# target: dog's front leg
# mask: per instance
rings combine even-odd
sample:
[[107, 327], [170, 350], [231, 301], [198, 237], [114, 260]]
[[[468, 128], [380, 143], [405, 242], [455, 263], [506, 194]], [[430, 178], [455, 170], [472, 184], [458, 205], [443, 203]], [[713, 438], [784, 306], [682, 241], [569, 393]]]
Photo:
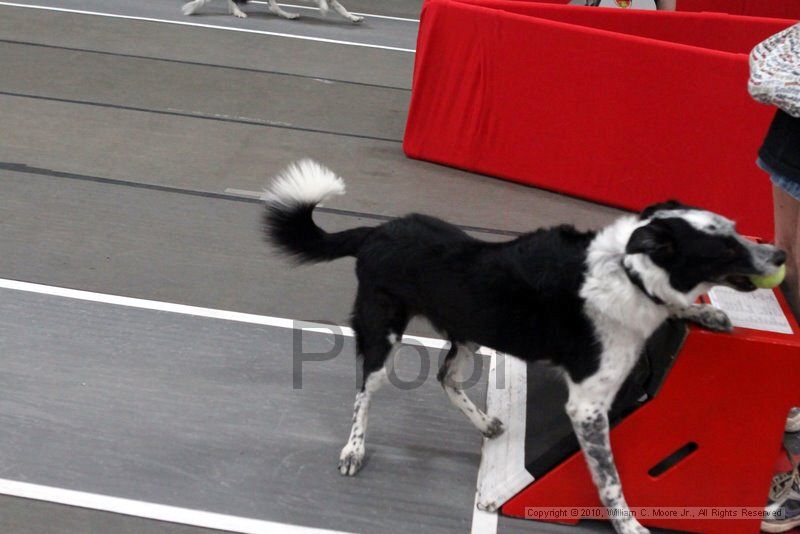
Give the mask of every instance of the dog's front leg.
[[682, 308], [671, 308], [671, 315], [674, 317], [687, 320], [714, 331], [723, 332], [730, 332], [733, 328], [731, 321], [725, 312], [713, 306], [704, 304], [695, 304]]
[[635, 363], [638, 351], [627, 351], [618, 358], [613, 358], [606, 352], [601, 357], [600, 369], [596, 373], [577, 384], [568, 379], [569, 395], [566, 409], [583, 452], [601, 501], [608, 511], [609, 518], [618, 534], [646, 534], [650, 532], [642, 526], [631, 513], [623, 493], [620, 478], [614, 460], [610, 444], [610, 434], [608, 412], [619, 388]]

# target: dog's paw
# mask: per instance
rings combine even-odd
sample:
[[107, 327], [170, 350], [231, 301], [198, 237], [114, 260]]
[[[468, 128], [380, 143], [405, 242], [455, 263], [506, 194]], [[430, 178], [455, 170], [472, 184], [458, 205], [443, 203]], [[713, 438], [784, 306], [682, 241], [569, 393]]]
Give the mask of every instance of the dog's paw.
[[486, 429], [481, 432], [487, 439], [492, 439], [502, 434], [505, 430], [503, 422], [499, 418], [493, 417], [489, 422]]
[[494, 500], [483, 500], [479, 495], [476, 505], [477, 509], [487, 512], [496, 512], [498, 509], [498, 503]]
[[363, 464], [364, 457], [363, 454], [351, 453], [339, 460], [338, 469], [341, 475], [348, 476], [354, 476], [359, 472]]
[[339, 460], [338, 469], [341, 475], [346, 476], [352, 476], [356, 475], [363, 465], [365, 454], [363, 445], [361, 446], [351, 446], [348, 444], [342, 449]]
[[692, 320], [700, 325], [713, 331], [722, 332], [730, 332], [733, 330], [733, 326], [729, 317], [725, 312], [712, 306], [703, 306], [692, 319]]
[[357, 24], [361, 23], [364, 19], [364, 17], [362, 16], [350, 15], [348, 18], [349, 21], [355, 24]]
[[244, 12], [240, 10], [239, 11], [235, 11], [231, 14], [234, 14], [232, 15], [238, 18], [247, 18], [247, 14]]
[[300, 14], [296, 13], [286, 13], [282, 15], [282, 17], [288, 20], [294, 20], [299, 18], [300, 16]]

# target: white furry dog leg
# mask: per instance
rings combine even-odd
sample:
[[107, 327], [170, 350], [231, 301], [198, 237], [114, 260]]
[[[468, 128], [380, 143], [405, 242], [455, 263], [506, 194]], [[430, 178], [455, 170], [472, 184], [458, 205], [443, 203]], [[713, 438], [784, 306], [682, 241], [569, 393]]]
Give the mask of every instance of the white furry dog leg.
[[319, 0], [319, 10], [320, 12], [323, 16], [327, 16], [330, 7], [327, 0]]

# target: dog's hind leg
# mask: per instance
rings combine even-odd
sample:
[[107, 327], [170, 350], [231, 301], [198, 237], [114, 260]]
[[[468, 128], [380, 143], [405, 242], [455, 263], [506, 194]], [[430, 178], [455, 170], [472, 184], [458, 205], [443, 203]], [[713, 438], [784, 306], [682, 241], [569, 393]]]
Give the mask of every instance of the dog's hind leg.
[[386, 364], [401, 345], [400, 341], [408, 321], [405, 311], [387, 296], [359, 289], [352, 321], [356, 336], [357, 349], [362, 371], [360, 390], [356, 395], [351, 430], [347, 441], [340, 454], [338, 468], [341, 475], [353, 476], [361, 469], [365, 456], [365, 439], [370, 401], [372, 396], [383, 384], [387, 378]]
[[368, 413], [371, 396], [385, 383], [387, 374], [385, 366], [377, 370], [370, 370], [364, 369], [365, 378], [361, 390], [356, 394], [351, 430], [347, 441], [340, 454], [338, 468], [341, 475], [354, 476], [362, 467], [365, 455], [365, 436], [367, 428]]
[[[365, 18], [362, 16], [358, 16], [348, 12], [346, 8], [337, 0], [328, 0], [331, 6], [337, 13], [351, 22], [356, 23], [360, 23]], [[320, 3], [320, 7], [322, 10], [322, 0]]]
[[463, 373], [464, 366], [469, 363], [479, 347], [473, 343], [460, 343], [452, 342], [451, 346], [439, 371], [437, 377], [452, 403], [464, 413], [478, 430], [486, 437], [491, 439], [503, 433], [504, 429], [502, 421], [497, 418], [490, 417], [478, 408], [465, 393], [462, 388], [464, 378]]
[[211, 0], [193, 0], [188, 2], [182, 6], [182, 11], [184, 15], [190, 15], [194, 14], [197, 10], [201, 8]]
[[650, 532], [640, 524], [631, 513], [622, 491], [621, 481], [615, 464], [610, 444], [610, 434], [608, 412], [616, 394], [636, 361], [636, 354], [629, 354], [622, 358], [623, 362], [602, 354], [600, 368], [596, 373], [577, 384], [568, 379], [569, 397], [566, 408], [600, 497], [602, 503], [609, 511], [610, 519], [617, 533], [622, 534], [646, 534]]
[[247, 18], [247, 14], [242, 11], [234, 0], [228, 0], [229, 13], [238, 18]]
[[290, 13], [285, 11], [277, 4], [276, 0], [268, 0], [268, 10], [272, 13], [286, 19], [290, 20], [297, 19], [300, 15], [296, 13]]

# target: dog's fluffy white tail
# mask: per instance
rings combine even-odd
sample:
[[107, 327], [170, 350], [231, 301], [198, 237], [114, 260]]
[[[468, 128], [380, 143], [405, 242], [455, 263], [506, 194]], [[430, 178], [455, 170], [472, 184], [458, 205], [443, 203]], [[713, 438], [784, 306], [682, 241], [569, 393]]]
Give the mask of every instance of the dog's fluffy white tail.
[[288, 166], [274, 181], [262, 197], [265, 202], [281, 204], [285, 206], [304, 205], [316, 205], [336, 195], [343, 195], [345, 191], [345, 182], [332, 171], [314, 160], [308, 159], [303, 159]]
[[302, 262], [329, 261], [340, 257], [356, 255], [361, 245], [371, 232], [372, 228], [362, 227], [333, 233], [329, 233], [317, 226], [313, 219], [313, 211], [321, 202], [335, 195], [344, 194], [345, 188], [343, 180], [330, 170], [309, 158], [291, 165], [274, 181], [270, 188], [262, 197], [265, 201], [264, 223], [265, 237], [280, 250]]

